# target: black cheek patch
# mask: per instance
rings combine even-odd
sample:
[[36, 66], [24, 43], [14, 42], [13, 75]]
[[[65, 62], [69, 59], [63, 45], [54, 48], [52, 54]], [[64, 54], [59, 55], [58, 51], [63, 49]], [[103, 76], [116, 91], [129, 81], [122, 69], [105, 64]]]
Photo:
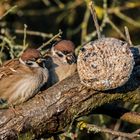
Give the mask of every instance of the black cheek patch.
[[34, 64], [31, 62], [26, 62], [26, 64], [30, 66]]

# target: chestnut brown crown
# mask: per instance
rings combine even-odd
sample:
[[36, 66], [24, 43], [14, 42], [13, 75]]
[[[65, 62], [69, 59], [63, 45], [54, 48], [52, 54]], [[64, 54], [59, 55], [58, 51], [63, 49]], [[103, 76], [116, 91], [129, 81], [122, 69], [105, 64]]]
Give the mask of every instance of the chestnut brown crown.
[[32, 60], [36, 60], [41, 57], [41, 54], [37, 49], [29, 48], [26, 50], [25, 50], [21, 56], [21, 58], [23, 61]]
[[74, 52], [75, 48], [75, 46], [73, 42], [69, 40], [62, 40], [58, 42], [53, 46], [56, 50], [62, 51], [61, 52], [65, 51], [70, 52]]

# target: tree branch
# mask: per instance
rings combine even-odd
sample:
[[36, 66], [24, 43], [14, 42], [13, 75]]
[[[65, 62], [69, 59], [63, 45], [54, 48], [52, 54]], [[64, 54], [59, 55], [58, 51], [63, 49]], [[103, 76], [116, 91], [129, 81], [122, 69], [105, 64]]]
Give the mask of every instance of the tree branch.
[[114, 135], [120, 137], [124, 137], [130, 139], [132, 139], [140, 137], [140, 135], [135, 133], [128, 133], [117, 131], [112, 130], [107, 128], [103, 128], [93, 124], [88, 124], [81, 121], [82, 122], [79, 122], [77, 126], [78, 126], [79, 129], [83, 130], [84, 129], [88, 129], [86, 130], [92, 132], [96, 133], [103, 132], [104, 133], [108, 133], [112, 135]]

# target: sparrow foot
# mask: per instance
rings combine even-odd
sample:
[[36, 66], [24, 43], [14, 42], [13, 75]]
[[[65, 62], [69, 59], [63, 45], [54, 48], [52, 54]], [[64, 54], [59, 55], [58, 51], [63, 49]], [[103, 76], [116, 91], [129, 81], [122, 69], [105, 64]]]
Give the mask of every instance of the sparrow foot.
[[7, 102], [6, 100], [0, 99], [0, 109], [11, 109], [12, 111], [15, 115], [16, 117], [16, 115], [20, 115], [19, 111], [16, 110], [13, 104]]
[[45, 99], [43, 95], [41, 95], [41, 91], [39, 91], [39, 92], [36, 96], [40, 99], [38, 100], [43, 100], [44, 103]]
[[16, 110], [14, 105], [13, 104], [9, 104], [9, 107], [7, 108], [11, 109], [15, 116], [21, 116], [23, 115], [19, 112], [21, 111]]
[[2, 99], [0, 99], [0, 109], [5, 109], [9, 108], [9, 106], [6, 100]]

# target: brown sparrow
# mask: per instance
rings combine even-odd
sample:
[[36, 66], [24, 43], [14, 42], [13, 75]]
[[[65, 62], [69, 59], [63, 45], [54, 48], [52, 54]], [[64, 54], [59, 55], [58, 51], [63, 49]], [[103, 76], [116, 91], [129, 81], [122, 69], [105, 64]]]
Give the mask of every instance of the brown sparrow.
[[49, 76], [48, 85], [51, 86], [59, 81], [60, 81], [73, 74], [76, 70], [76, 58], [74, 54], [75, 45], [71, 41], [67, 40], [62, 40], [53, 45], [51, 49], [50, 54], [46, 54], [45, 59], [46, 57], [47, 63], [47, 67], [49, 71]]
[[46, 67], [45, 66], [45, 62], [44, 64], [45, 59], [42, 59], [39, 51], [35, 49], [27, 49], [21, 56], [19, 59], [14, 59], [10, 60], [5, 63], [4, 63], [2, 67], [0, 67], [0, 98], [7, 101], [8, 104], [12, 104], [13, 105], [22, 103], [26, 101], [30, 98], [34, 96], [47, 81], [48, 79], [48, 71]]

